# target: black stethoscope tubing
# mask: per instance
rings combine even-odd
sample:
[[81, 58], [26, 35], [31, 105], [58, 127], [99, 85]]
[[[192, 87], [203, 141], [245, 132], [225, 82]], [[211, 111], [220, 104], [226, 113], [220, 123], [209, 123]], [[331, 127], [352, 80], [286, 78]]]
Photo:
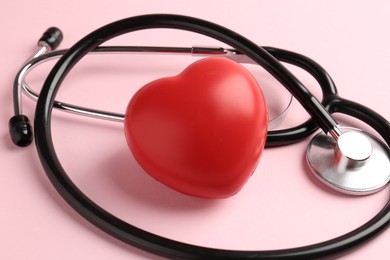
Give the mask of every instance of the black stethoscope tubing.
[[[301, 68], [306, 71], [314, 77], [320, 85], [322, 92], [322, 103], [329, 113], [342, 113], [356, 118], [364, 122], [377, 131], [390, 147], [390, 123], [383, 117], [371, 109], [358, 103], [342, 98], [338, 94], [337, 89], [330, 75], [316, 62], [303, 55], [289, 51], [270, 47], [264, 47], [265, 50], [280, 61], [294, 65]], [[307, 137], [318, 129], [316, 122], [311, 118], [304, 123], [293, 128], [274, 131], [270, 131], [271, 135], [267, 135], [267, 147], [281, 146], [300, 141]]]
[[[321, 106], [311, 99], [304, 100], [313, 96], [304, 87], [271, 56], [267, 52], [239, 35], [224, 28], [208, 22], [188, 17], [168, 15], [151, 15], [130, 18], [118, 21], [103, 27], [90, 34], [73, 46], [57, 63], [51, 71], [44, 84], [36, 107], [34, 127], [36, 144], [40, 160], [50, 180], [61, 195], [75, 210], [96, 226], [117, 238], [129, 244], [159, 255], [176, 259], [232, 259], [255, 258], [259, 259], [294, 258], [312, 259], [337, 255], [352, 249], [380, 233], [390, 224], [390, 202], [372, 219], [360, 227], [342, 236], [321, 243], [297, 248], [265, 251], [244, 251], [215, 249], [192, 245], [168, 239], [140, 229], [119, 219], [103, 209], [88, 198], [75, 186], [62, 167], [55, 152], [51, 134], [51, 114], [55, 97], [60, 85], [64, 78], [71, 69], [82, 57], [105, 41], [116, 36], [132, 31], [151, 28], [171, 28], [188, 30], [215, 38], [237, 49], [263, 66], [286, 86], [300, 102], [308, 108], [317, 123], [310, 119], [305, 123], [309, 129], [315, 129], [317, 124], [326, 131], [331, 129], [336, 123]], [[378, 131], [390, 147], [390, 142], [388, 134], [390, 127], [388, 122], [374, 112], [370, 110], [367, 116], [361, 111], [364, 107], [355, 103], [338, 98], [334, 85], [329, 91], [329, 97], [323, 96], [323, 104], [332, 112], [340, 112], [355, 116], [364, 121], [374, 123], [372, 126]], [[312, 70], [314, 74], [318, 73], [317, 80], [324, 76], [321, 71]], [[283, 60], [289, 58], [277, 57]], [[299, 59], [294, 61], [299, 65]], [[278, 53], [267, 50], [272, 54]], [[320, 80], [332, 81], [324, 78]], [[326, 114], [324, 119], [322, 113]]]

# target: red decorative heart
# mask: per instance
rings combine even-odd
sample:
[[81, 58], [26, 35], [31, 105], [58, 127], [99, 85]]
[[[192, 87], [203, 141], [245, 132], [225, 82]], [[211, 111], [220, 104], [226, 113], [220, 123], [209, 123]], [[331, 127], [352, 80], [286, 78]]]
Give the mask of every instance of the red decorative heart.
[[231, 196], [238, 192], [246, 182], [256, 168], [266, 140], [268, 117], [267, 109], [262, 92], [257, 82], [249, 72], [239, 64], [228, 59], [215, 57], [200, 60], [192, 64], [177, 76], [158, 79], [142, 87], [132, 98], [127, 108], [125, 119], [125, 132], [128, 144], [134, 157], [144, 170], [160, 182], [182, 193], [205, 198], [223, 198]]

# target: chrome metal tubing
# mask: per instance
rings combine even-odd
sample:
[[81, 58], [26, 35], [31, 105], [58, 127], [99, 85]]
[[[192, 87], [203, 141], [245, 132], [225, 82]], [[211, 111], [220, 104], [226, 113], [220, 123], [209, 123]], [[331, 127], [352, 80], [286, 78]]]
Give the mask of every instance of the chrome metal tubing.
[[[200, 57], [205, 56], [223, 56], [240, 63], [254, 63], [252, 60], [245, 56], [240, 54], [236, 51], [227, 49], [220, 47], [165, 47], [143, 46], [105, 46], [96, 48], [92, 53], [105, 53], [109, 54], [116, 53], [151, 54], [162, 54], [191, 55]], [[38, 99], [38, 94], [30, 88], [25, 79], [29, 72], [35, 67], [45, 62], [62, 56], [67, 50], [59, 50], [46, 53], [49, 49], [45, 46], [46, 49], [36, 53], [19, 71], [16, 76], [14, 83], [14, 111], [16, 116], [22, 114], [21, 99], [21, 90], [31, 99], [35, 101]], [[123, 114], [94, 109], [70, 104], [59, 101], [55, 101], [53, 106], [65, 112], [101, 119], [117, 122], [123, 122], [124, 118]]]

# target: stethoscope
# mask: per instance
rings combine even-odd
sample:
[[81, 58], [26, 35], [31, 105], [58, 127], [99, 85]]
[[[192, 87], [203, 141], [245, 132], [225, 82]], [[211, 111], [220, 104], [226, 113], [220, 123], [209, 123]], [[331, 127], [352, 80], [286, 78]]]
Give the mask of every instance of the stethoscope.
[[[288, 51], [269, 47], [260, 47], [236, 33], [218, 25], [195, 18], [175, 15], [145, 15], [125, 19], [111, 23], [89, 34], [68, 50], [62, 51], [53, 51], [62, 41], [62, 33], [56, 28], [50, 28], [39, 41], [40, 48], [18, 73], [14, 85], [14, 106], [15, 116], [10, 119], [10, 132], [13, 142], [19, 146], [28, 146], [33, 140], [32, 128], [27, 117], [22, 114], [21, 103], [21, 94], [22, 90], [37, 100], [34, 125], [36, 147], [43, 167], [52, 183], [60, 194], [75, 210], [92, 223], [101, 229], [124, 242], [155, 254], [175, 259], [236, 259], [252, 258], [256, 259], [295, 258], [309, 259], [336, 256], [353, 249], [374, 237], [384, 230], [390, 222], [390, 202], [372, 219], [360, 227], [339, 237], [312, 245], [289, 249], [262, 251], [244, 251], [217, 249], [188, 244], [159, 236], [136, 227], [123, 221], [107, 212], [92, 201], [76, 187], [62, 167], [54, 149], [51, 133], [51, 115], [53, 107], [70, 112], [116, 121], [123, 121], [123, 115], [76, 106], [55, 101], [56, 94], [63, 80], [80, 59], [90, 52], [150, 51], [155, 52], [187, 52], [212, 53], [238, 60], [242, 59], [260, 65], [284, 85], [305, 108], [312, 118], [300, 125], [285, 130], [268, 131], [266, 147], [287, 145], [302, 140], [321, 128], [323, 133], [317, 134], [311, 141], [307, 150], [307, 161], [310, 169], [321, 182], [336, 190], [349, 194], [366, 195], [383, 189], [390, 180], [390, 124], [386, 119], [367, 107], [339, 97], [334, 82], [324, 69], [312, 60], [302, 55]], [[208, 48], [122, 47], [98, 47], [104, 42], [121, 34], [152, 28], [168, 28], [186, 30], [212, 37], [230, 46], [235, 49]], [[24, 80], [25, 74], [43, 60], [62, 55], [49, 74], [39, 95], [30, 90]], [[318, 81], [322, 89], [323, 97], [321, 102], [316, 99], [297, 78], [282, 65], [280, 61], [297, 66], [305, 70]], [[357, 118], [372, 127], [383, 139], [386, 144], [373, 135], [352, 127], [340, 127], [331, 114], [340, 113]]]

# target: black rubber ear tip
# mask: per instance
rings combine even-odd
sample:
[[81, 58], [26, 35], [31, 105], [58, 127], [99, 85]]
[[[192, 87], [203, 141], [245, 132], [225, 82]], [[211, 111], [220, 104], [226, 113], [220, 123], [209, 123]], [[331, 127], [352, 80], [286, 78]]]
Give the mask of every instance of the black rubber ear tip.
[[14, 144], [20, 147], [25, 147], [31, 144], [33, 140], [33, 134], [31, 125], [29, 120], [27, 116], [23, 115], [17, 115], [12, 117], [9, 121], [9, 132], [12, 140]]
[[63, 35], [60, 29], [59, 29], [55, 27], [51, 27], [47, 29], [39, 40], [38, 43], [40, 42], [44, 42], [50, 46], [51, 50], [54, 50], [59, 46], [63, 39]]

